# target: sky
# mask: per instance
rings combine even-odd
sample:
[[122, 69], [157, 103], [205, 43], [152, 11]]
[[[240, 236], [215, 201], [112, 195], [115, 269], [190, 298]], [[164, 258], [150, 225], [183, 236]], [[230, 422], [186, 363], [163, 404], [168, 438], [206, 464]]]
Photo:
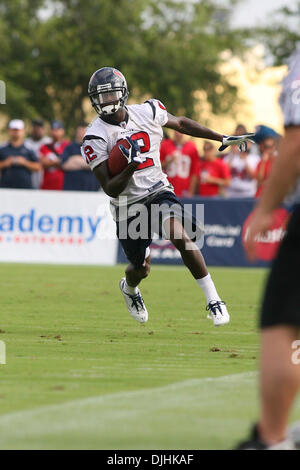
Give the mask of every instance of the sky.
[[[232, 24], [234, 27], [243, 26], [256, 26], [268, 24], [270, 20], [270, 13], [284, 6], [294, 7], [297, 3], [297, 0], [239, 0], [240, 2], [233, 13]], [[41, 16], [45, 19], [51, 14], [52, 8], [49, 6], [41, 10]], [[220, 4], [227, 4], [227, 0], [218, 0]], [[184, 0], [187, 2], [194, 2], [199, 0]]]
[[236, 7], [232, 22], [234, 26], [255, 26], [264, 25], [268, 24], [270, 18], [270, 14], [275, 10], [288, 5], [291, 8], [297, 4], [297, 0], [240, 0], [240, 4]]

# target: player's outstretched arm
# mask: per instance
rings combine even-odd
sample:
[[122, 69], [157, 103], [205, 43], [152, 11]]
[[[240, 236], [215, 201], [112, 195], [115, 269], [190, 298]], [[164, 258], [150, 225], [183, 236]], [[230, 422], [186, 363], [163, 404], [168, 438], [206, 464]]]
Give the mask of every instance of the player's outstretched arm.
[[164, 127], [173, 129], [181, 133], [195, 137], [211, 140], [222, 142], [222, 144], [219, 149], [221, 151], [232, 145], [238, 145], [241, 151], [245, 151], [247, 148], [247, 141], [253, 142], [252, 137], [256, 134], [247, 134], [239, 136], [231, 136], [223, 135], [203, 126], [197, 122], [193, 120], [183, 116], [179, 117], [174, 116], [168, 113], [168, 120]]
[[118, 197], [124, 190], [128, 184], [133, 174], [137, 168], [140, 162], [131, 162], [122, 172], [115, 176], [111, 176], [108, 169], [107, 159], [103, 162], [95, 167], [93, 171], [102, 188], [107, 195], [114, 198]]
[[197, 122], [193, 120], [183, 116], [179, 117], [174, 116], [168, 112], [168, 120], [164, 127], [169, 128], [190, 136], [196, 137], [222, 142], [223, 140], [223, 135], [203, 126]]

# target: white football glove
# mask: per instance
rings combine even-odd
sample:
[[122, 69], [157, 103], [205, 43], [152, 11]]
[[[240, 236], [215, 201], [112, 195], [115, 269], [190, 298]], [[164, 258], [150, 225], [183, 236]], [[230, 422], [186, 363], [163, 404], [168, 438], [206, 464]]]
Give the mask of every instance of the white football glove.
[[255, 143], [256, 142], [252, 139], [255, 135], [255, 133], [248, 133], [250, 134], [246, 134], [238, 136], [228, 136], [224, 135], [223, 137], [222, 144], [219, 148], [219, 152], [224, 150], [228, 147], [236, 144], [241, 152], [245, 152], [247, 149], [247, 142]]
[[130, 145], [128, 149], [123, 146], [120, 143], [119, 148], [127, 160], [129, 164], [133, 162], [138, 163], [142, 163], [143, 161], [140, 155], [141, 155], [140, 148], [137, 142], [129, 137], [126, 137], [126, 139]]

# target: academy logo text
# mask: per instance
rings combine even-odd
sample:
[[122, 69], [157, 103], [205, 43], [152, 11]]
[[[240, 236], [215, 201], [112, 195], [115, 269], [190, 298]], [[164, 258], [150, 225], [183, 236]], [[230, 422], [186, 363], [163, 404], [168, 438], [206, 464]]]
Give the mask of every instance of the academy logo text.
[[29, 243], [33, 242], [38, 243], [80, 244], [92, 242], [97, 238], [97, 233], [106, 216], [95, 215], [94, 217], [88, 216], [64, 214], [56, 215], [43, 213], [39, 213], [36, 209], [32, 208], [25, 212], [17, 215], [10, 213], [0, 213], [0, 243]]

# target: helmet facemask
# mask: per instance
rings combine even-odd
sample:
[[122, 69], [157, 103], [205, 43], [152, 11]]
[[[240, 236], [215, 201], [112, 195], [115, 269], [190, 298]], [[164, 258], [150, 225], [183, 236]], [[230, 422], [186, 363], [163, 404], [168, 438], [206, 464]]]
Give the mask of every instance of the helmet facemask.
[[91, 100], [92, 105], [100, 116], [105, 116], [114, 114], [125, 105], [128, 95], [128, 93], [125, 87], [112, 87], [111, 82], [103, 85], [97, 85], [97, 88], [98, 89], [88, 94]]

